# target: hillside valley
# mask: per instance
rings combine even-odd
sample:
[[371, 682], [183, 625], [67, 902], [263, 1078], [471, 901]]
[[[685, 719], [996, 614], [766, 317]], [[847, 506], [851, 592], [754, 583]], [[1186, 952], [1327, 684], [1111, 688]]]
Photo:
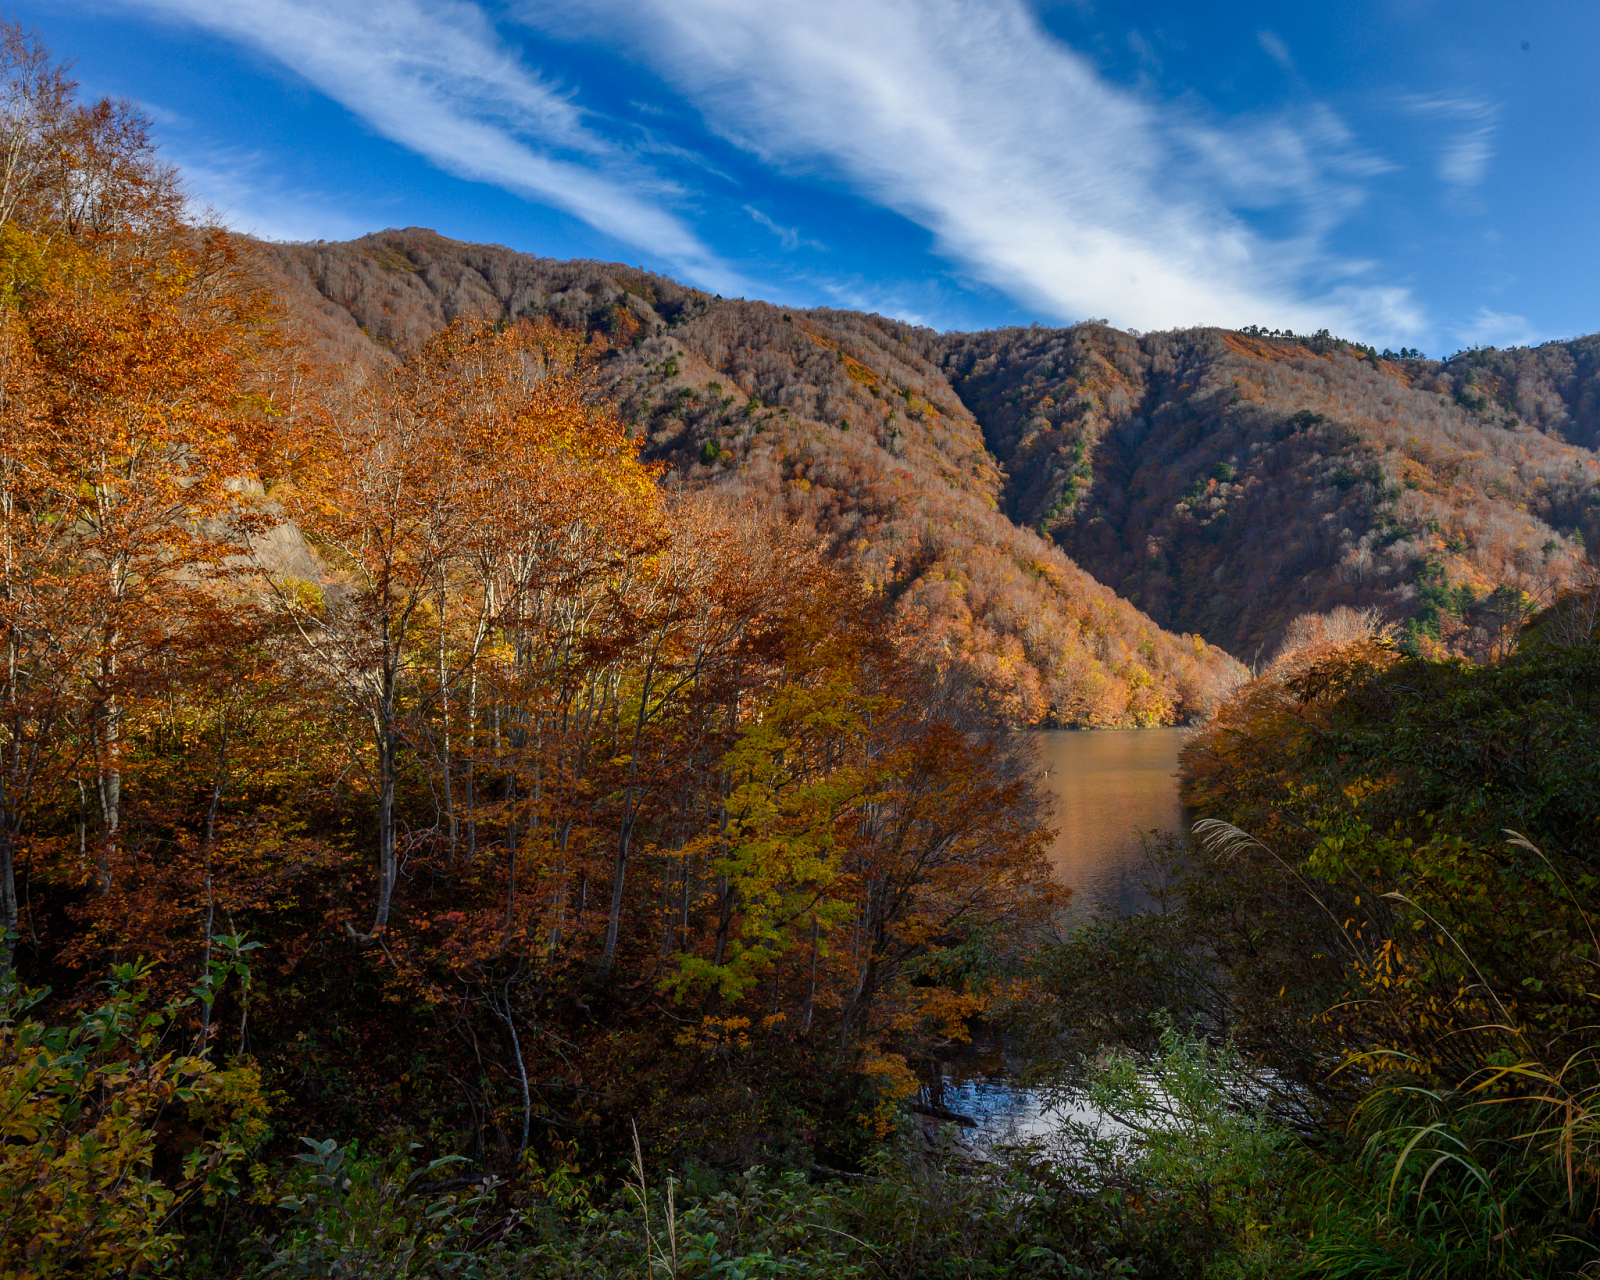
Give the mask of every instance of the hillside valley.
[[1317, 333], [1207, 328], [1141, 333], [1101, 322], [943, 333], [871, 314], [719, 297], [623, 264], [544, 259], [411, 227], [340, 242], [262, 242], [207, 223], [134, 101], [87, 101], [35, 34], [1, 23], [9, 138], [0, 224], [0, 1099], [0, 1277], [480, 1277], [485, 1280], [780, 1276], [803, 1280], [1180, 1280], [1421, 1275], [1573, 1280], [1600, 1259], [1600, 843], [1600, 336], [1430, 360]]
[[1336, 339], [1280, 339], [1210, 329], [1134, 336], [1092, 323], [1067, 330], [1012, 330], [947, 338], [945, 366], [1007, 472], [1006, 509], [1017, 521], [1037, 526], [1090, 572], [1169, 627], [1194, 630], [1246, 657], [1270, 650], [1292, 617], [1341, 605], [1378, 607], [1391, 621], [1415, 620], [1413, 631], [1467, 650], [1494, 643], [1508, 589], [1545, 603], [1571, 576], [1600, 527], [1592, 424], [1597, 341], [1592, 338], [1522, 352], [1466, 352], [1448, 361], [1390, 360]]
[[599, 377], [675, 487], [715, 486], [773, 503], [897, 603], [907, 624], [996, 690], [1013, 719], [1071, 724], [1151, 723], [1184, 717], [1231, 679], [1215, 646], [1247, 660], [1270, 654], [1294, 617], [1340, 606], [1375, 607], [1420, 643], [1485, 652], [1507, 628], [1573, 578], [1587, 541], [1599, 535], [1600, 337], [1513, 351], [1466, 351], [1447, 361], [1393, 359], [1323, 334], [1311, 338], [1205, 329], [1134, 335], [1101, 324], [942, 334], [873, 315], [722, 299], [630, 267], [542, 259], [409, 228], [342, 243], [266, 246], [302, 331], [327, 359], [364, 361], [408, 351], [457, 316], [543, 317], [606, 339]]
[[929, 331], [854, 312], [782, 310], [759, 302], [719, 299], [631, 269], [592, 263], [559, 263], [408, 230], [337, 245], [267, 246], [282, 272], [284, 297], [313, 348], [329, 360], [369, 361], [409, 351], [455, 317], [544, 318], [605, 339], [598, 390], [614, 402], [671, 490], [713, 489], [780, 511], [783, 520], [850, 565], [867, 590], [887, 598], [917, 651], [970, 672], [1012, 722], [1104, 726], [1176, 723], [1204, 711], [1240, 678], [1238, 663], [1197, 636], [1170, 634], [1075, 565], [1065, 553], [1004, 514], [1005, 478], [976, 420], [942, 372], [943, 339]]

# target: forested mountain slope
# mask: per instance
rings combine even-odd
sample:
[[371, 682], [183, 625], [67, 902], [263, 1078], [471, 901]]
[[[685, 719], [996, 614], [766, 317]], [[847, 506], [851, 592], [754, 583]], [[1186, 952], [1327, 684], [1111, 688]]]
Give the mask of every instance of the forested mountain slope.
[[1600, 448], [1600, 334], [1574, 340], [1548, 343], [1535, 348], [1485, 349], [1462, 353], [1439, 367], [1435, 376], [1448, 382], [1451, 393], [1465, 406], [1475, 411], [1508, 415], [1555, 438], [1590, 449]]
[[283, 276], [282, 291], [301, 328], [326, 358], [362, 361], [410, 351], [456, 316], [541, 317], [608, 336], [609, 348], [599, 365], [602, 389], [617, 402], [671, 487], [721, 487], [772, 507], [854, 568], [868, 589], [886, 595], [918, 648], [969, 670], [1017, 722], [1106, 725], [1172, 722], [1203, 709], [1236, 677], [1236, 663], [1198, 638], [1166, 633], [1031, 530], [1019, 528], [999, 510], [1004, 480], [978, 423], [945, 378], [943, 338], [930, 331], [852, 312], [786, 311], [761, 303], [715, 298], [642, 271], [609, 264], [544, 260], [413, 229], [343, 243], [264, 247]]
[[[1291, 622], [1283, 654], [1224, 701], [1184, 752], [1199, 847], [1163, 850], [1161, 908], [1057, 929], [1069, 893], [1050, 857], [1049, 802], [1031, 745], [999, 715], [1120, 724], [1180, 717], [1239, 664], [1165, 632], [999, 508], [1036, 505], [1049, 533], [1094, 526], [1094, 495], [1234, 450], [1179, 504], [1220, 543], [1251, 500], [1300, 538], [1331, 463], [1340, 512], [1395, 528], [1432, 510], [1555, 528], [1539, 559], [1554, 578], [1591, 517], [1579, 446], [1588, 410], [1583, 345], [1366, 369], [1333, 341], [1195, 334], [935, 335], [870, 317], [715, 299], [622, 267], [542, 262], [412, 231], [336, 246], [256, 246], [202, 225], [133, 103], [85, 102], [36, 37], [0, 20], [0, 88], [10, 129], [0, 222], [0, 1082], [0, 1277], [587, 1276], [754, 1274], [825, 1278], [1444, 1274], [1570, 1280], [1600, 1251], [1600, 1046], [1592, 969], [1600, 901], [1600, 575], [1595, 568], [1492, 664], [1400, 654], [1354, 609]], [[1010, 1036], [1043, 1090], [1094, 1098], [1133, 1127], [1047, 1163], [1028, 1148], [973, 1168], [937, 1088], [951, 1044], [979, 1026]], [[1392, 556], [1439, 615], [1451, 567], [1535, 574], [1452, 533], [1440, 558]]]
[[[1342, 605], [1375, 606], [1418, 638], [1460, 651], [1489, 650], [1519, 611], [1567, 582], [1599, 532], [1600, 337], [1509, 351], [1470, 351], [1446, 361], [1388, 359], [1323, 334], [1311, 339], [1205, 329], [1134, 335], [1099, 324], [944, 335], [856, 312], [790, 310], [707, 295], [631, 267], [540, 259], [411, 229], [340, 244], [271, 246], [308, 332], [328, 355], [346, 358], [407, 351], [456, 315], [541, 316], [609, 337], [602, 378], [674, 485], [724, 485], [774, 503], [897, 601], [907, 622], [1000, 691], [1018, 719], [1111, 724], [1168, 718], [1202, 704], [1219, 666], [1191, 641], [1172, 643], [1159, 629], [1202, 636], [1242, 657], [1269, 651], [1295, 615]], [[1114, 591], [1160, 626], [1123, 608]]]
[[1468, 649], [1492, 638], [1509, 599], [1524, 592], [1537, 598], [1566, 582], [1600, 527], [1596, 505], [1595, 402], [1596, 339], [1516, 351], [1473, 351], [1446, 362], [1386, 359], [1334, 339], [1285, 339], [1204, 329], [1135, 335], [1092, 323], [1061, 330], [1023, 329], [949, 336], [943, 364], [1009, 475], [1002, 502], [1012, 518], [1046, 532], [1082, 566], [1168, 627], [1198, 631], [1245, 656], [1271, 644], [1296, 614], [1341, 605], [1372, 605]]

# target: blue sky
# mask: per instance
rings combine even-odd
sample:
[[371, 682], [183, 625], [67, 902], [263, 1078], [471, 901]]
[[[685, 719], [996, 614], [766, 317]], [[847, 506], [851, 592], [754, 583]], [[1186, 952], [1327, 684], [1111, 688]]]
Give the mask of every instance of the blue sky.
[[1316, 329], [1439, 355], [1472, 344], [1507, 345], [1600, 330], [1600, 92], [1600, 4], [1353, 0], [1336, 5], [1112, 3], [1102, 0], [516, 0], [55, 0], [8, 7], [74, 67], [86, 93], [131, 97], [145, 107], [196, 197], [234, 225], [276, 239], [340, 238], [411, 224], [549, 256], [602, 258], [643, 265], [724, 294], [877, 310], [943, 329], [1099, 317], [1144, 330], [1199, 323]]

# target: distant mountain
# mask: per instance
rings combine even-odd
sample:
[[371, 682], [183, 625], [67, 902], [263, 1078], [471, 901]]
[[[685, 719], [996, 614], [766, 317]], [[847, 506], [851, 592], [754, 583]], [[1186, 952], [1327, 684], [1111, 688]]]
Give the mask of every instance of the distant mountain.
[[1469, 649], [1498, 587], [1537, 594], [1565, 581], [1600, 528], [1596, 491], [1600, 338], [1524, 350], [1468, 352], [1447, 362], [1385, 360], [1334, 338], [1289, 339], [1203, 329], [1134, 336], [1100, 324], [945, 335], [860, 312], [791, 309], [712, 296], [651, 273], [610, 263], [549, 261], [410, 228], [343, 243], [264, 246], [303, 329], [327, 359], [377, 360], [410, 349], [454, 316], [541, 317], [608, 337], [602, 381], [675, 486], [715, 486], [757, 496], [809, 531], [888, 598], [928, 651], [971, 669], [1020, 720], [1093, 725], [1166, 721], [1202, 708], [1238, 670], [1214, 646], [1248, 657], [1270, 649], [1295, 615], [1345, 605], [1376, 605], [1392, 618]]
[[1244, 656], [1271, 645], [1294, 615], [1340, 605], [1378, 605], [1393, 619], [1417, 617], [1437, 631], [1442, 606], [1458, 638], [1469, 644], [1475, 615], [1499, 586], [1540, 594], [1567, 580], [1600, 530], [1595, 440], [1600, 340], [1591, 338], [1529, 350], [1467, 352], [1447, 362], [1384, 360], [1336, 339], [1278, 340], [1210, 329], [1134, 335], [1091, 323], [1064, 330], [1018, 329], [948, 337], [943, 364], [957, 391], [974, 411], [1008, 477], [1002, 500], [1008, 515], [1049, 535], [1083, 567], [1170, 628], [1197, 631]]
[[1600, 448], [1600, 334], [1568, 341], [1548, 343], [1536, 348], [1484, 349], [1466, 352], [1437, 367], [1435, 376], [1447, 382], [1449, 392], [1464, 406], [1515, 429], [1526, 424], [1555, 439], [1593, 450]]
[[666, 466], [668, 487], [714, 487], [754, 497], [809, 533], [893, 604], [901, 625], [929, 657], [968, 670], [1017, 723], [1124, 725], [1179, 722], [1207, 708], [1241, 673], [1235, 660], [1196, 637], [1171, 635], [1076, 566], [1063, 552], [999, 511], [1004, 479], [976, 421], [942, 372], [943, 339], [935, 333], [852, 312], [802, 312], [706, 295], [649, 273], [609, 264], [544, 260], [412, 229], [339, 244], [265, 246], [290, 309], [313, 347], [329, 359], [371, 361], [406, 352], [455, 316], [543, 317], [611, 339], [600, 369], [604, 390], [643, 438], [645, 454]]

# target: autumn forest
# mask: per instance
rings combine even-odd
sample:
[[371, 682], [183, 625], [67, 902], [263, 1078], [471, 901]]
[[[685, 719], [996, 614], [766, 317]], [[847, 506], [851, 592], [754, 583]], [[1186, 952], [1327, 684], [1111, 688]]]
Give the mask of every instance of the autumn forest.
[[[1107, 324], [943, 334], [874, 315], [721, 298], [618, 264], [545, 260], [412, 228], [341, 243], [263, 243], [198, 217], [136, 107], [87, 99], [37, 38], [6, 26], [0, 65], [0, 1277], [1578, 1275], [1599, 1249], [1593, 1032], [1595, 757], [1600, 338], [1432, 360], [1319, 334], [1201, 329], [1137, 335]], [[1184, 792], [1200, 823], [1147, 841], [1157, 911], [1066, 930], [1032, 729], [1131, 730], [1187, 725]], [[927, 1087], [930, 1053], [981, 1035], [1007, 1044], [1041, 1097], [1085, 1099], [1126, 1127], [1067, 1145], [973, 1147]]]

